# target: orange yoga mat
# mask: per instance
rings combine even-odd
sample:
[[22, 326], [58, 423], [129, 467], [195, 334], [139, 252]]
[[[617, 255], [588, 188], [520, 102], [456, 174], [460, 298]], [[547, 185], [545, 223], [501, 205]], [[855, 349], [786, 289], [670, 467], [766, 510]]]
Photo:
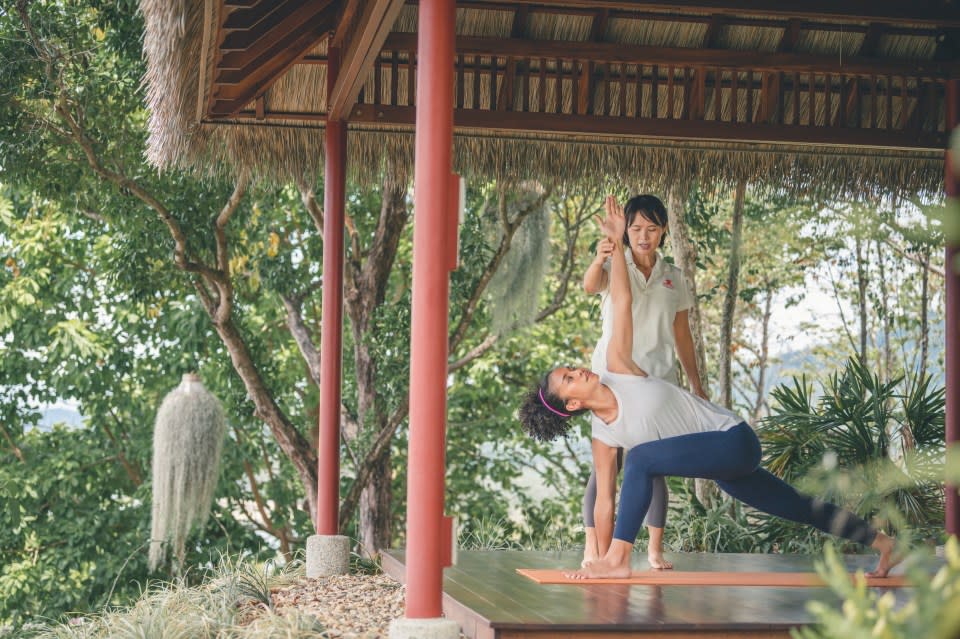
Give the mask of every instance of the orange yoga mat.
[[[628, 578], [600, 579], [568, 579], [562, 574], [568, 570], [517, 569], [518, 573], [540, 584], [624, 584], [678, 586], [682, 585], [699, 586], [765, 586], [788, 587], [817, 587], [827, 585], [816, 573], [784, 572], [707, 572], [668, 570], [658, 571], [636, 571]], [[866, 577], [867, 584], [872, 587], [903, 587], [911, 585], [903, 575], [880, 577]]]

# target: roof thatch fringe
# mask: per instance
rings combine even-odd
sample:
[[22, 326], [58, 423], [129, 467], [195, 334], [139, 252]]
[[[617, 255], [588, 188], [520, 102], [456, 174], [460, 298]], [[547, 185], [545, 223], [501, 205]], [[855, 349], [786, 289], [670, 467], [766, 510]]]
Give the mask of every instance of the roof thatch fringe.
[[[544, 135], [537, 139], [502, 139], [479, 133], [455, 135], [454, 148], [454, 169], [467, 177], [539, 181], [547, 183], [588, 184], [609, 181], [663, 192], [678, 179], [696, 179], [705, 183], [746, 181], [767, 186], [778, 191], [826, 197], [863, 197], [881, 194], [938, 193], [942, 188], [943, 158], [928, 153], [905, 157], [903, 153], [863, 152], [831, 148], [811, 147], [803, 149], [779, 147], [775, 145], [739, 145], [704, 142], [692, 143], [663, 140], [638, 141], [552, 138]], [[348, 171], [357, 182], [373, 184], [388, 157], [391, 165], [412, 172], [413, 136], [410, 132], [390, 131], [352, 131], [350, 135]]]

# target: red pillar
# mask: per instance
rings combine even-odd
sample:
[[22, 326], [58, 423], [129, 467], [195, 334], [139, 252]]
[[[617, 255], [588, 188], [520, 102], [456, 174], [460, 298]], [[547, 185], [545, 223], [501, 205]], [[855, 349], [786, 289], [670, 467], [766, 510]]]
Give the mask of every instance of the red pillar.
[[[321, 373], [319, 406], [317, 535], [339, 535], [339, 460], [342, 359], [343, 276], [346, 150], [346, 122], [327, 120], [325, 138], [322, 321], [321, 330]], [[331, 49], [328, 56], [328, 91], [333, 87], [339, 67], [339, 50]]]
[[[948, 149], [945, 164], [945, 187], [947, 199], [947, 216], [954, 216], [945, 224], [946, 236], [945, 277], [946, 316], [945, 320], [946, 400], [945, 430], [947, 447], [960, 441], [960, 273], [958, 269], [960, 256], [960, 188], [957, 173], [960, 168], [956, 164], [960, 159], [952, 158]], [[948, 134], [960, 124], [960, 80], [949, 80], [946, 89], [946, 121]], [[960, 534], [960, 499], [956, 486], [946, 485], [946, 510], [945, 515], [947, 532], [954, 535]]]
[[420, 0], [419, 6], [414, 189], [414, 235], [409, 420], [410, 424], [407, 505], [408, 512], [406, 557], [407, 571], [406, 618], [441, 618], [442, 572], [441, 548], [445, 479], [445, 437], [449, 276], [448, 231], [449, 201], [448, 192], [452, 167], [455, 0]]

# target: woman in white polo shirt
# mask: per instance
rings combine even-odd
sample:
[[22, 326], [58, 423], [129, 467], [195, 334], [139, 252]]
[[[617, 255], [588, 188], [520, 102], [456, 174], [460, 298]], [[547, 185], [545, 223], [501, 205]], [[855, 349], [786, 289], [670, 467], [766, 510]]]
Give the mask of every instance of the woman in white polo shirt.
[[[653, 376], [677, 385], [677, 360], [681, 363], [693, 393], [706, 399], [697, 364], [687, 313], [693, 304], [693, 298], [682, 272], [678, 267], [665, 261], [658, 251], [664, 244], [668, 228], [667, 212], [661, 200], [653, 195], [638, 195], [628, 201], [624, 207], [626, 230], [623, 239], [628, 274], [632, 293], [632, 310], [634, 341], [632, 359]], [[610, 260], [614, 243], [605, 236], [598, 244], [596, 257], [585, 272], [582, 285], [588, 294], [601, 294], [602, 335], [595, 348], [591, 363], [592, 370], [599, 375], [606, 371], [606, 354], [612, 331], [611, 301], [608, 291]], [[665, 479], [658, 477], [655, 481], [652, 503], [645, 522], [649, 530], [648, 561], [653, 568], [672, 568], [671, 564], [662, 557], [662, 539], [666, 516], [668, 497]], [[584, 562], [596, 559], [600, 554], [593, 515], [596, 496], [596, 473], [594, 469], [586, 486], [582, 511], [586, 534]]]

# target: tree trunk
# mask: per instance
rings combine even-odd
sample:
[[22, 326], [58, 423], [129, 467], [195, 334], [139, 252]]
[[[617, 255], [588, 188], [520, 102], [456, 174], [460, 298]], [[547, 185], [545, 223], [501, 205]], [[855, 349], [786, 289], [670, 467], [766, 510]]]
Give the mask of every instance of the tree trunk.
[[751, 417], [753, 423], [757, 423], [763, 416], [762, 412], [766, 404], [766, 395], [765, 391], [766, 379], [766, 372], [769, 360], [769, 327], [772, 314], [772, 300], [774, 296], [774, 291], [768, 288], [765, 295], [762, 322], [761, 345], [758, 360], [758, 378], [756, 384], [756, 390], [757, 394]]
[[[687, 314], [695, 349], [697, 364], [703, 388], [708, 389], [709, 383], [706, 367], [706, 353], [703, 336], [702, 323], [702, 316], [697, 296], [696, 261], [697, 253], [695, 245], [690, 238], [689, 231], [685, 221], [685, 211], [687, 198], [690, 190], [688, 185], [676, 185], [669, 191], [667, 206], [672, 251], [675, 264], [681, 269], [688, 284], [693, 298], [693, 305]], [[707, 507], [711, 507], [720, 495], [715, 483], [707, 480], [698, 479], [694, 481], [694, 491], [698, 500]]]
[[685, 209], [689, 188], [681, 186], [675, 186], [669, 191], [667, 207], [672, 252], [675, 264], [680, 268], [689, 286], [693, 301], [693, 305], [688, 313], [689, 323], [694, 344], [698, 367], [703, 388], [708, 390], [709, 386], [706, 365], [706, 353], [703, 336], [702, 317], [697, 292], [696, 264], [697, 250], [691, 239], [685, 220]]
[[863, 241], [860, 237], [855, 237], [855, 249], [857, 268], [858, 304], [860, 330], [859, 341], [859, 349], [858, 358], [862, 366], [867, 367], [867, 301], [866, 296], [868, 283], [865, 260]]
[[720, 345], [720, 382], [721, 404], [727, 408], [732, 408], [732, 343], [733, 323], [737, 299], [741, 252], [743, 211], [746, 183], [745, 179], [737, 183], [732, 219], [727, 284], [722, 310]]
[[919, 379], [925, 378], [928, 357], [929, 339], [929, 324], [928, 317], [929, 295], [929, 276], [930, 250], [925, 245], [922, 251], [921, 282], [921, 298], [920, 302], [921, 306], [920, 311], [921, 315], [920, 336], [920, 352]]
[[233, 367], [243, 382], [248, 394], [255, 405], [255, 415], [267, 424], [282, 450], [294, 466], [306, 492], [307, 503], [312, 521], [316, 521], [317, 503], [317, 457], [310, 443], [288, 420], [286, 416], [275, 402], [273, 396], [265, 384], [250, 354], [245, 342], [229, 317], [224, 321], [213, 321], [217, 332], [230, 354]]
[[892, 331], [892, 318], [889, 306], [889, 298], [891, 294], [887, 290], [885, 260], [880, 248], [879, 240], [875, 240], [875, 245], [878, 263], [879, 291], [882, 315], [882, 330], [884, 343], [882, 353], [881, 379], [885, 382], [891, 379], [892, 357], [891, 339]]
[[[393, 267], [401, 235], [409, 217], [406, 205], [407, 184], [388, 177], [383, 184], [383, 197], [377, 228], [364, 260], [359, 253], [359, 247], [355, 241], [345, 272], [346, 285], [345, 308], [353, 335], [353, 353], [357, 392], [357, 423], [360, 428], [373, 429], [378, 435], [393, 427], [390, 417], [378, 399], [378, 363], [370, 349], [367, 337], [375, 311], [384, 303], [389, 274]], [[371, 471], [359, 497], [360, 542], [363, 554], [373, 557], [391, 542], [392, 475], [390, 465], [390, 446], [386, 445], [382, 453], [372, 458], [363, 458]]]
[[361, 553], [368, 557], [375, 557], [381, 549], [390, 547], [392, 530], [391, 519], [392, 489], [391, 453], [388, 447], [382, 457], [375, 462], [373, 472], [360, 497], [360, 525]]

